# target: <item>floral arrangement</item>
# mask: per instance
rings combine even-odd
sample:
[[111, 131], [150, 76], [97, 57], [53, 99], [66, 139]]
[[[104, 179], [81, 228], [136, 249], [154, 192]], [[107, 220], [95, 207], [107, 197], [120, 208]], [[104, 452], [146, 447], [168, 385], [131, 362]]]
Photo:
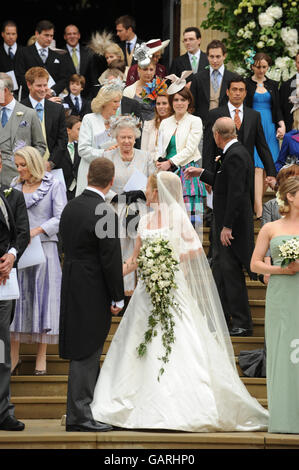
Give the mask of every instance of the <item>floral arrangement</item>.
[[148, 329], [144, 335], [144, 341], [137, 347], [138, 357], [143, 357], [147, 350], [147, 346], [157, 334], [157, 326], [160, 326], [162, 333], [162, 343], [165, 352], [163, 357], [158, 358], [164, 363], [159, 370], [158, 381], [164, 372], [164, 366], [169, 360], [169, 356], [172, 350], [171, 344], [175, 342], [174, 328], [175, 324], [173, 312], [175, 310], [180, 313], [180, 306], [174, 301], [173, 289], [177, 288], [175, 281], [175, 272], [178, 271], [178, 261], [175, 257], [168, 240], [160, 238], [156, 239], [149, 238], [144, 240], [137, 260], [140, 277], [145, 284], [146, 290], [150, 295], [152, 306], [152, 310], [148, 319]]
[[298, 0], [260, 0], [221, 0], [211, 0], [204, 4], [210, 6], [207, 18], [201, 25], [204, 29], [210, 28], [224, 32], [227, 36], [223, 40], [227, 48], [228, 54], [227, 59], [233, 66], [234, 70], [242, 75], [250, 75], [253, 53], [261, 51], [266, 52], [275, 62], [269, 70], [267, 76], [278, 81], [287, 80], [296, 73], [294, 58], [299, 47], [298, 40], [298, 32], [296, 28], [298, 24]]
[[144, 102], [153, 106], [155, 106], [156, 100], [158, 95], [165, 95], [168, 87], [167, 86], [165, 80], [163, 80], [159, 77], [155, 77], [152, 82], [148, 83], [146, 83], [146, 86], [142, 88], [142, 91], [141, 96]]
[[276, 196], [276, 200], [278, 207], [282, 209], [283, 207], [284, 209], [284, 205], [285, 205], [283, 200], [280, 195], [279, 191], [277, 191]]
[[279, 247], [280, 252], [278, 256], [282, 258], [281, 267], [286, 267], [291, 263], [297, 260], [299, 260], [299, 238], [294, 237], [294, 238], [287, 240], [288, 241], [283, 240], [283, 244], [278, 246]]

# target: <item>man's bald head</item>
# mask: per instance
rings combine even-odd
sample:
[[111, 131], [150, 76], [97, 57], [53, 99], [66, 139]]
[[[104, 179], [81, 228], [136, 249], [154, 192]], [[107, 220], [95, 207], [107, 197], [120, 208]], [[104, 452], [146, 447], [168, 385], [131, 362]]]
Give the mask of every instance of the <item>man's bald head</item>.
[[212, 129], [214, 136], [216, 131], [224, 141], [228, 141], [237, 138], [237, 134], [236, 127], [234, 122], [231, 118], [227, 117], [221, 117], [216, 120]]

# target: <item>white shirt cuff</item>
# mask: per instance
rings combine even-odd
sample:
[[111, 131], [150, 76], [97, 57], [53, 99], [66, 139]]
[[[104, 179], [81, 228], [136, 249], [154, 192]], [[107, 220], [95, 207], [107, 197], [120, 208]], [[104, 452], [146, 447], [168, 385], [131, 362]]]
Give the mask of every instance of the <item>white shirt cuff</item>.
[[15, 248], [11, 248], [8, 252], [9, 254], [13, 254], [15, 257], [16, 260], [17, 256], [17, 252]]
[[124, 307], [124, 300], [120, 300], [122, 301], [116, 301], [118, 302], [112, 301], [112, 305], [113, 307], [122, 308]]

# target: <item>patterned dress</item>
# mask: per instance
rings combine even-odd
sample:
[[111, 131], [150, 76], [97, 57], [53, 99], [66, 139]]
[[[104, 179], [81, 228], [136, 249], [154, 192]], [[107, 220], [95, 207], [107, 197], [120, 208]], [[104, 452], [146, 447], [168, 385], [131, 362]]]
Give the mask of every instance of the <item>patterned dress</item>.
[[[187, 180], [184, 176], [184, 170], [191, 166], [198, 167], [198, 164], [194, 162], [191, 162], [181, 167], [176, 171], [181, 180], [184, 200], [188, 214], [193, 225], [199, 235], [200, 229], [202, 226], [203, 219], [204, 205], [204, 198], [206, 198], [206, 192], [205, 185], [197, 177]], [[175, 135], [172, 135], [171, 139], [167, 148], [166, 155], [167, 160], [177, 154]]]

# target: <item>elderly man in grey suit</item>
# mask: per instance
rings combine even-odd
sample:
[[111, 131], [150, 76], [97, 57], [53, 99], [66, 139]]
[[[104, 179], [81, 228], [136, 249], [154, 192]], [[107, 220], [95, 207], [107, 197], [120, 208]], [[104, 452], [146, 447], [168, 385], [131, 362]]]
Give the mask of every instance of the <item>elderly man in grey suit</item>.
[[4, 73], [0, 73], [0, 148], [2, 155], [3, 169], [0, 175], [0, 183], [5, 184], [9, 186], [13, 178], [18, 174], [13, 161], [13, 152], [17, 142], [22, 141], [27, 145], [33, 146], [43, 155], [46, 149], [46, 144], [44, 139], [40, 121], [35, 110], [29, 108], [16, 101], [13, 95], [13, 83], [10, 77]]

